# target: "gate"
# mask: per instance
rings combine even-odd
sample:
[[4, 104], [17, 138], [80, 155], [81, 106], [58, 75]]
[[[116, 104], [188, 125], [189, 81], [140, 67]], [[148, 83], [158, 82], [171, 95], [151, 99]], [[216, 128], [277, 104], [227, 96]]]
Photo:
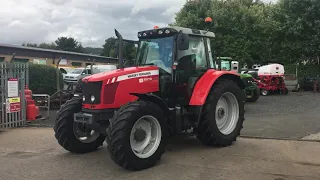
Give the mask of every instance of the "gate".
[[0, 129], [8, 128], [17, 127], [24, 125], [26, 121], [26, 107], [25, 94], [24, 90], [28, 83], [29, 76], [28, 67], [28, 63], [6, 62], [2, 62], [0, 65], [0, 101], [1, 105], [0, 112]]

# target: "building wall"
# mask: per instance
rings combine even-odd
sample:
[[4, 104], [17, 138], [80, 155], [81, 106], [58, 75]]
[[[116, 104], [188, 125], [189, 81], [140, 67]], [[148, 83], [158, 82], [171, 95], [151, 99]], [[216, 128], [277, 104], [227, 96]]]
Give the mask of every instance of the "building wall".
[[[56, 59], [45, 57], [38, 57], [32, 56], [34, 57], [27, 56], [23, 56], [15, 55], [14, 60], [15, 61], [25, 61], [37, 64], [45, 64], [49, 66], [56, 66], [58, 59]], [[66, 58], [67, 61], [65, 65], [63, 62], [64, 61], [62, 57], [62, 60], [59, 66], [60, 67], [86, 67], [84, 66], [89, 65], [93, 62], [92, 61], [88, 59], [87, 61], [74, 59], [68, 59]], [[12, 55], [4, 54], [0, 54], [0, 62], [4, 61], [6, 62], [10, 62], [12, 58]], [[96, 62], [96, 60], [94, 64], [116, 64], [118, 63], [110, 62]]]

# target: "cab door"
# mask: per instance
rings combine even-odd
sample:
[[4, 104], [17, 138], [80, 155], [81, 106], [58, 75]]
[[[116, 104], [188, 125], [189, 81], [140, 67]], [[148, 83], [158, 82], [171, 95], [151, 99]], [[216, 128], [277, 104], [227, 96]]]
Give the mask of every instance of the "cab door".
[[210, 65], [207, 60], [208, 59], [206, 43], [206, 39], [204, 37], [196, 36], [189, 36], [189, 48], [186, 50], [178, 50], [176, 71], [175, 78], [177, 94], [178, 98], [182, 101], [188, 102], [191, 96], [193, 88], [197, 80], [202, 74], [206, 72]]

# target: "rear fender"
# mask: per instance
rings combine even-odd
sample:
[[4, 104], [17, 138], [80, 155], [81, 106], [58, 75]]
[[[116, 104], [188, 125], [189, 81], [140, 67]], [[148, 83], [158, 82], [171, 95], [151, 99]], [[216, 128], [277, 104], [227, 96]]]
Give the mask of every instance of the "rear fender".
[[211, 89], [215, 82], [221, 79], [229, 79], [237, 83], [237, 85], [242, 89], [246, 88], [245, 87], [244, 82], [243, 82], [238, 74], [228, 71], [218, 71], [211, 69], [210, 69], [199, 79], [194, 87], [194, 89], [190, 100], [189, 105], [198, 106], [202, 106], [205, 102], [208, 95]]

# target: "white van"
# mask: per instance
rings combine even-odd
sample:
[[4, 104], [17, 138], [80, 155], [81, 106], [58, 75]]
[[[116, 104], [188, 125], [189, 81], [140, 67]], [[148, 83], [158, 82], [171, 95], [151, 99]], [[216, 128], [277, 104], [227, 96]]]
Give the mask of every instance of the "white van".
[[[92, 68], [92, 72], [93, 70], [92, 74], [96, 74], [102, 72], [106, 72], [114, 70], [118, 69], [117, 68], [117, 66], [115, 65], [93, 65]], [[91, 70], [91, 65], [89, 65], [85, 68]]]

